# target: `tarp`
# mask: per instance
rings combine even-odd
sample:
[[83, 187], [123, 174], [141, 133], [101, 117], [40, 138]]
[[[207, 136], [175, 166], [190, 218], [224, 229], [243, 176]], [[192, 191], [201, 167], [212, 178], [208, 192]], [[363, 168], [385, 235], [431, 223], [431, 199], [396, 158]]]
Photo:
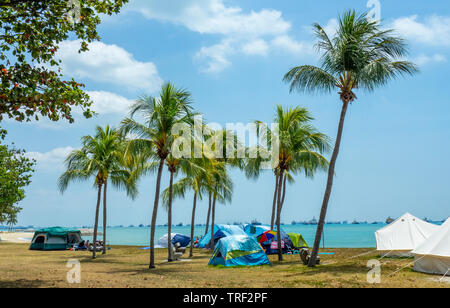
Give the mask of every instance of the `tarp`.
[[[182, 247], [187, 247], [190, 243], [190, 237], [182, 234], [175, 233], [171, 233], [171, 241], [174, 246], [176, 243], [180, 243], [181, 248]], [[158, 240], [157, 244], [158, 248], [167, 248], [168, 246], [168, 234], [165, 234]]]
[[81, 237], [81, 233], [78, 229], [58, 227], [53, 227], [51, 228], [46, 228], [37, 230], [34, 235], [30, 246], [30, 250], [64, 250], [68, 249], [71, 245], [80, 243], [82, 239]]
[[308, 247], [308, 245], [302, 235], [297, 233], [288, 233], [288, 235], [290, 238], [293, 244], [293, 246], [297, 248]]
[[414, 270], [427, 273], [435, 274], [448, 275], [450, 276], [450, 218], [441, 226], [420, 245], [415, 249], [412, 252], [415, 258], [414, 265]]
[[[214, 229], [214, 241], [215, 243], [220, 239], [224, 237], [236, 235], [247, 235], [244, 231], [243, 227], [239, 225], [225, 225], [215, 224]], [[210, 246], [211, 236], [211, 232], [208, 232], [199, 242], [197, 247], [200, 248], [207, 248]]]
[[241, 266], [250, 266], [267, 265], [271, 264], [262, 248], [253, 236], [252, 237], [245, 235], [239, 235], [235, 236], [231, 236], [223, 237], [218, 241], [209, 263], [209, 265], [221, 265], [226, 267]]
[[377, 245], [377, 249], [383, 256], [398, 257], [407, 257], [412, 256], [411, 251], [421, 244], [434, 232], [439, 228], [439, 226], [426, 222], [408, 213], [402, 216], [383, 228], [375, 232], [375, 234]]

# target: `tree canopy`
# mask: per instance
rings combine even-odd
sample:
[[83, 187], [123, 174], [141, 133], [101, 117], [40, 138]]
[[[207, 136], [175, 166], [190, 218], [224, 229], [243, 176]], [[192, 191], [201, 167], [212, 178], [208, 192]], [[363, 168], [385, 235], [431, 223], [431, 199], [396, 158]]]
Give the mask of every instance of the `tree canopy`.
[[73, 123], [72, 108], [77, 107], [83, 109], [83, 115], [87, 118], [92, 117], [92, 112], [89, 108], [92, 103], [89, 97], [82, 89], [85, 85], [72, 79], [64, 80], [60, 67], [60, 62], [56, 57], [59, 44], [73, 35], [81, 41], [79, 52], [88, 51], [88, 43], [100, 39], [97, 28], [101, 21], [100, 14], [110, 15], [118, 13], [127, 0], [0, 0], [0, 121], [4, 117], [13, 118], [18, 121], [28, 121], [42, 117], [57, 121], [63, 118]]
[[[22, 209], [16, 205], [25, 198], [25, 193], [24, 188], [31, 183], [31, 178], [35, 161], [28, 158], [24, 155], [25, 151], [4, 144], [0, 144], [0, 224], [6, 223], [9, 224], [13, 224], [17, 223], [17, 215], [20, 211]], [[0, 141], [4, 140], [6, 134], [5, 130], [0, 129]]]

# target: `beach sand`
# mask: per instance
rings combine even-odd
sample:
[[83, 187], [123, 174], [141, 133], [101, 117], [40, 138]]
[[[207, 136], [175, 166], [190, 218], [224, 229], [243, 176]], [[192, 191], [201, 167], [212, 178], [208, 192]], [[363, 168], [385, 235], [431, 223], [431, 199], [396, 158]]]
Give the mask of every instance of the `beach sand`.
[[30, 243], [34, 233], [24, 232], [0, 232], [0, 242], [17, 243]]

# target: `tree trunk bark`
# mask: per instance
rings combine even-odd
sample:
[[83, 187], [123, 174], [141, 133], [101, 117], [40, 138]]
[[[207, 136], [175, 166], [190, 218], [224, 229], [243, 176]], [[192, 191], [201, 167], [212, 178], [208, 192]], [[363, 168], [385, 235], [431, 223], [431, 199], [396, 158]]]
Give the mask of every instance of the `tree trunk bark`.
[[106, 237], [107, 219], [107, 179], [104, 184], [103, 197], [103, 253], [102, 253], [103, 255], [106, 254]]
[[92, 258], [95, 259], [96, 257], [96, 245], [98, 229], [98, 225], [100, 206], [101, 200], [102, 184], [98, 184], [98, 196], [96, 208], [95, 217], [94, 227], [93, 242], [93, 254]]
[[195, 217], [197, 198], [197, 192], [195, 192], [194, 195], [193, 208], [192, 212], [191, 225], [191, 241], [190, 252], [189, 257], [193, 257], [194, 239], [194, 233], [195, 221]]
[[170, 171], [170, 177], [169, 192], [168, 213], [168, 262], [172, 262], [173, 260], [173, 250], [171, 234], [172, 222], [172, 210], [173, 190], [173, 180], [174, 172]]
[[212, 194], [213, 193], [209, 192], [209, 203], [207, 215], [207, 218], [205, 230], [205, 236], [208, 232], [209, 228], [210, 217], [211, 213], [212, 201]]
[[212, 214], [211, 221], [212, 219], [211, 228], [211, 241], [210, 243], [211, 249], [213, 252], [215, 247], [214, 238], [214, 234], [215, 216], [215, 211], [216, 199], [216, 195], [214, 194], [212, 205]]
[[150, 269], [155, 268], [154, 261], [154, 237], [156, 225], [157, 214], [159, 202], [160, 192], [161, 177], [163, 169], [165, 159], [161, 159], [160, 164], [158, 170], [156, 187], [154, 205], [152, 216], [151, 226], [150, 245], [150, 262], [149, 267]]
[[278, 185], [279, 176], [278, 173], [275, 172], [275, 179], [276, 177], [275, 186], [274, 194], [272, 211], [271, 222], [271, 230], [275, 229], [274, 228], [275, 218], [277, 201]]
[[328, 204], [330, 197], [332, 189], [336, 163], [339, 152], [341, 142], [345, 119], [346, 114], [349, 102], [345, 100], [343, 103], [338, 130], [336, 141], [329, 167], [327, 184], [322, 204], [320, 216], [316, 233], [315, 240], [313, 248], [308, 266], [313, 268], [316, 264], [316, 260], [320, 246], [321, 239], [327, 211]]
[[171, 262], [173, 261], [173, 257], [172, 236], [172, 210], [173, 190], [173, 173], [174, 172], [170, 171], [170, 175], [169, 194], [169, 203], [167, 224], [168, 226], [168, 235], [167, 240], [168, 254], [167, 259], [170, 263]]
[[283, 183], [283, 189], [281, 202], [280, 211], [281, 212], [283, 208], [286, 194], [286, 188], [287, 180], [287, 176], [284, 176]]
[[283, 180], [284, 175], [282, 169], [280, 172], [278, 187], [277, 206], [276, 220], [277, 228], [277, 237], [278, 259], [279, 261], [283, 261], [282, 251], [281, 244], [281, 224], [280, 220], [281, 214], [281, 191]]

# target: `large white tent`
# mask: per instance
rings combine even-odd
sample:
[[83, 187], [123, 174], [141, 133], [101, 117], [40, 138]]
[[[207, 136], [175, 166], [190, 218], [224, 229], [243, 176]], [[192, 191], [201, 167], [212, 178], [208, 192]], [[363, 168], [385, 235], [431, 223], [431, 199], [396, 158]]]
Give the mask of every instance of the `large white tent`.
[[445, 223], [424, 242], [415, 249], [412, 252], [415, 258], [414, 265], [414, 270], [421, 272], [429, 273], [433, 274], [450, 275], [450, 217]]
[[407, 213], [402, 216], [383, 228], [375, 232], [377, 244], [377, 249], [381, 254], [382, 256], [393, 257], [408, 257], [412, 256], [411, 251], [417, 247], [422, 243], [435, 231], [440, 227], [436, 225], [431, 224], [408, 213]]

